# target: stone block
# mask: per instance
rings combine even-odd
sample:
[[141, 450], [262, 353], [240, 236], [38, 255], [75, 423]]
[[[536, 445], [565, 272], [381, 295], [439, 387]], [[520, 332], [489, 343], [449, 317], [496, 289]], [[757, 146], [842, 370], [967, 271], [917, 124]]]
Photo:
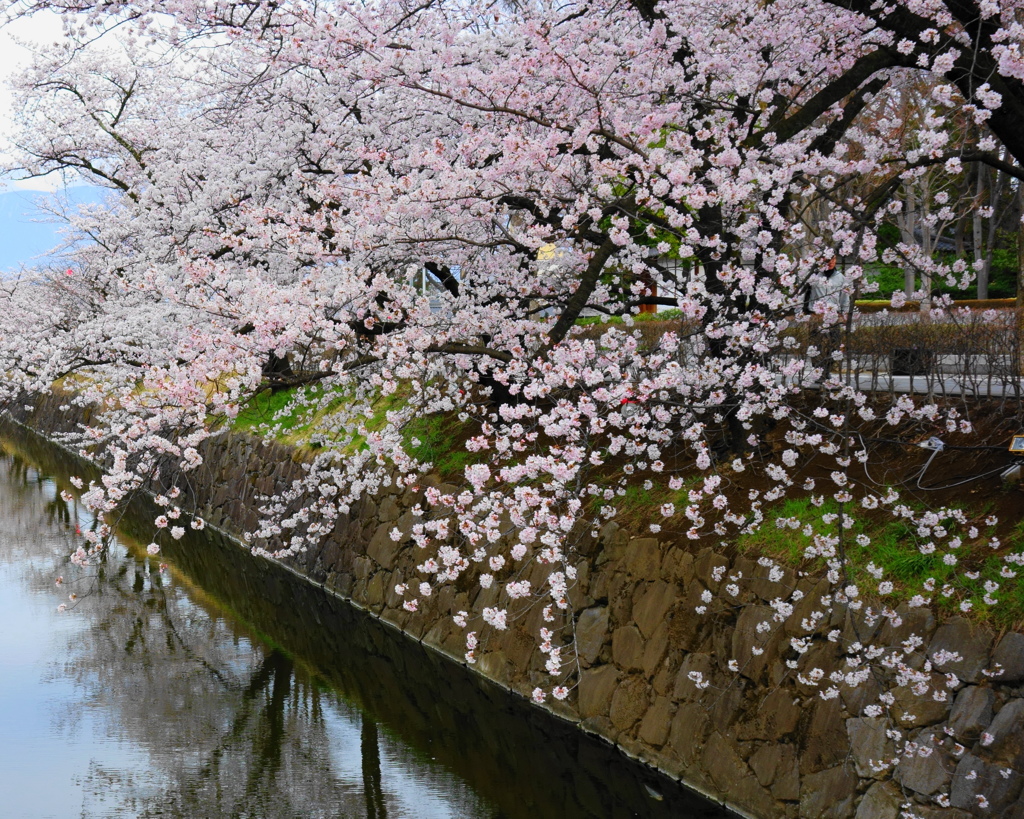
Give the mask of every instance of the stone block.
[[662, 562], [662, 578], [671, 583], [676, 583], [684, 587], [688, 585], [694, 578], [694, 559], [691, 553], [675, 546], [667, 552]]
[[[455, 598], [457, 593], [454, 587], [450, 584], [445, 584], [438, 589], [435, 593], [436, 606], [439, 614], [446, 617], [459, 611], [454, 604]], [[404, 576], [402, 572], [396, 572], [393, 577], [394, 583], [399, 583], [404, 580]], [[417, 574], [411, 575], [418, 582], [419, 578]]]
[[610, 720], [607, 716], [594, 716], [581, 721], [580, 726], [585, 732], [598, 735], [603, 738], [611, 742], [616, 742], [619, 736], [619, 732], [612, 724]]
[[485, 589], [478, 586], [471, 591], [471, 604], [477, 611], [481, 611], [486, 607], [491, 607], [495, 606], [501, 593], [501, 585], [493, 582], [491, 586]]
[[625, 554], [629, 541], [628, 533], [615, 521], [608, 521], [599, 531], [598, 540], [601, 545], [601, 550], [597, 562], [599, 566], [610, 560], [617, 560]]
[[693, 762], [703, 746], [703, 739], [710, 723], [710, 719], [707, 711], [701, 704], [690, 702], [678, 706], [670, 727], [668, 742], [669, 746], [676, 754], [685, 766], [689, 766]]
[[638, 738], [648, 745], [655, 747], [661, 747], [668, 739], [672, 718], [676, 710], [675, 705], [668, 697], [657, 697], [654, 702], [648, 709], [642, 720], [638, 734]]
[[745, 716], [744, 701], [744, 680], [732, 680], [724, 690], [718, 692], [712, 697], [705, 697], [706, 705], [710, 699], [710, 717], [713, 725], [720, 731], [724, 731]]
[[423, 505], [425, 494], [422, 488], [417, 486], [411, 486], [406, 488], [401, 497], [400, 506], [405, 509], [410, 509], [417, 504]]
[[778, 567], [782, 575], [779, 580], [770, 580], [772, 568], [755, 564], [749, 576], [747, 586], [754, 595], [767, 602], [780, 597], [786, 600], [796, 586], [796, 571], [788, 567]]
[[1004, 635], [995, 650], [992, 657], [992, 665], [998, 664], [1002, 666], [1002, 673], [993, 679], [999, 683], [1018, 683], [1024, 681], [1024, 635], [1013, 632]]
[[943, 740], [945, 735], [935, 729], [926, 729], [915, 736], [915, 741], [921, 745], [933, 747], [933, 753], [927, 757], [915, 756], [901, 759], [897, 769], [897, 775], [903, 787], [925, 796], [930, 796], [943, 790], [948, 786], [951, 776], [952, 764], [946, 754], [933, 742], [936, 736]]
[[383, 568], [390, 569], [394, 568], [394, 561], [400, 545], [391, 538], [390, 533], [394, 526], [388, 523], [383, 523], [378, 526], [367, 548], [367, 555]]
[[577, 568], [577, 578], [568, 588], [568, 598], [573, 611], [581, 611], [595, 604], [597, 598], [590, 594], [591, 576], [591, 563], [582, 561]]
[[256, 480], [255, 487], [256, 490], [260, 495], [267, 496], [274, 494], [275, 486], [272, 475], [268, 474], [263, 474]]
[[[828, 613], [827, 608], [822, 602], [822, 597], [830, 594], [832, 590], [827, 580], [821, 579], [805, 578], [797, 584], [798, 589], [803, 592], [804, 596], [794, 607], [793, 614], [788, 617], [784, 625], [785, 633], [790, 636], [805, 636], [809, 634], [823, 633], [828, 627]], [[805, 619], [817, 623], [810, 633], [802, 626]], [[820, 612], [826, 616], [814, 620], [813, 615]]]
[[576, 650], [582, 664], [586, 667], [594, 664], [604, 646], [608, 641], [609, 613], [607, 607], [602, 606], [588, 609], [582, 612], [577, 621], [575, 629]]
[[[679, 651], [666, 655], [655, 671], [652, 682], [655, 692], [663, 696], [672, 696], [678, 667], [681, 657]], [[652, 641], [652, 645], [659, 638], [656, 634]], [[646, 663], [647, 650], [645, 653], [645, 669], [647, 668]]]
[[697, 648], [701, 637], [705, 632], [708, 622], [707, 615], [697, 614], [696, 607], [704, 605], [701, 595], [704, 590], [699, 583], [692, 583], [687, 587], [683, 601], [667, 613], [666, 618], [670, 628], [670, 643], [673, 647], [691, 651]]
[[920, 696], [907, 687], [900, 687], [893, 692], [895, 699], [895, 716], [900, 725], [905, 728], [910, 728], [933, 725], [945, 719], [949, 713], [949, 701], [939, 702], [932, 697], [932, 691], [947, 691], [945, 676], [934, 672], [930, 676], [928, 693]]
[[[445, 620], [438, 620], [432, 624], [422, 638], [423, 643], [432, 647], [437, 648], [443, 647], [449, 632], [451, 631], [451, 624]], [[382, 618], [390, 620], [390, 612], [386, 611], [382, 613]]]
[[652, 679], [660, 668], [667, 654], [668, 644], [669, 626], [667, 622], [662, 621], [646, 644], [641, 662], [643, 673], [648, 679]]
[[[845, 670], [845, 661], [841, 654], [842, 650], [838, 644], [830, 641], [816, 641], [807, 652], [799, 657], [799, 670], [803, 675], [807, 675], [814, 669], [820, 669], [827, 679], [833, 672]], [[817, 685], [809, 682], [805, 684], [795, 681], [795, 687], [802, 695], [810, 697], [817, 697], [822, 690], [828, 686], [828, 682], [824, 680]]]
[[610, 566], [606, 567], [595, 572], [590, 585], [590, 593], [592, 597], [598, 600], [606, 600], [609, 596], [609, 591], [614, 576], [614, 572]]
[[800, 780], [798, 759], [795, 746], [789, 744], [779, 745], [780, 756], [771, 790], [776, 799], [787, 801], [795, 801], [799, 799], [800, 791]]
[[385, 597], [389, 587], [385, 585], [390, 576], [390, 572], [377, 572], [370, 579], [367, 585], [366, 592], [365, 605], [377, 613], [383, 607]]
[[889, 724], [883, 717], [867, 718], [859, 717], [847, 719], [846, 723], [851, 752], [857, 773], [861, 777], [867, 779], [873, 778], [880, 779], [888, 776], [887, 770], [876, 771], [872, 764], [891, 759], [894, 753], [893, 742], [885, 735]]
[[356, 580], [353, 574], [346, 572], [337, 572], [328, 576], [327, 585], [343, 597], [351, 597]]
[[904, 800], [899, 790], [890, 782], [876, 782], [868, 790], [858, 805], [855, 819], [898, 819], [901, 806]]
[[633, 605], [632, 616], [641, 633], [645, 638], [649, 638], [658, 626], [663, 623], [666, 615], [669, 610], [677, 600], [679, 595], [678, 587], [662, 580], [658, 580], [648, 585], [640, 594]]
[[[784, 635], [783, 629], [771, 619], [775, 611], [767, 606], [751, 605], [743, 608], [738, 618], [732, 636], [731, 657], [739, 663], [739, 673], [752, 680], [757, 681], [761, 679], [769, 663], [777, 658]], [[763, 623], [767, 623], [768, 631], [759, 631]]]
[[864, 708], [869, 705], [878, 703], [878, 698], [882, 691], [880, 684], [873, 675], [853, 687], [844, 683], [840, 684], [840, 695], [849, 714], [858, 716], [863, 714]]
[[813, 706], [811, 719], [807, 727], [801, 752], [801, 773], [805, 775], [815, 773], [834, 766], [847, 758], [850, 747], [845, 725], [842, 720], [842, 711], [840, 702], [838, 698], [830, 700], [817, 699]]
[[374, 567], [372, 562], [368, 558], [360, 556], [353, 561], [353, 565], [355, 580], [359, 582], [366, 581]]
[[388, 495], [378, 504], [376, 512], [378, 520], [384, 523], [390, 523], [398, 520], [401, 514], [401, 510], [395, 501], [394, 496]]
[[760, 784], [764, 787], [768, 787], [773, 784], [781, 761], [783, 748], [792, 747], [787, 745], [767, 743], [758, 747], [748, 760], [748, 764], [755, 774]]
[[[461, 658], [466, 650], [465, 638], [465, 634], [463, 630], [456, 627], [450, 626], [446, 629], [442, 628], [446, 625], [442, 622], [437, 624], [444, 631], [445, 635], [440, 645], [441, 649], [456, 658]], [[423, 642], [427, 642], [426, 637]]]
[[936, 621], [934, 615], [928, 608], [920, 607], [910, 608], [906, 604], [902, 604], [896, 608], [896, 614], [899, 618], [898, 625], [891, 619], [886, 621], [879, 631], [878, 645], [896, 647], [913, 635], [921, 637], [926, 643], [936, 629]]
[[798, 704], [791, 689], [783, 688], [776, 688], [758, 704], [755, 719], [750, 720], [741, 726], [739, 733], [740, 739], [760, 739], [775, 742], [795, 732], [804, 709]]
[[688, 675], [692, 672], [702, 675], [705, 682], [713, 678], [713, 664], [710, 656], [702, 653], [692, 653], [685, 657], [677, 673], [672, 695], [675, 700], [695, 700], [701, 698], [702, 692]]
[[635, 578], [643, 580], [650, 580], [660, 577], [661, 568], [661, 547], [659, 541], [654, 538], [634, 538], [629, 541], [626, 553], [626, 571]]
[[[954, 808], [945, 808], [937, 806], [919, 806], [915, 805], [914, 811], [920, 819], [972, 819], [972, 815], [965, 811]], [[1019, 817], [1001, 817], [1001, 819], [1022, 819]]]
[[712, 781], [723, 795], [730, 795], [739, 781], [745, 777], [754, 775], [732, 744], [719, 731], [714, 731], [705, 744], [702, 759], [702, 766]]
[[803, 776], [801, 781], [799, 809], [798, 816], [802, 819], [846, 819], [853, 815], [858, 780], [851, 767], [841, 765]]
[[613, 665], [607, 664], [585, 670], [580, 677], [578, 688], [578, 707], [581, 718], [585, 719], [595, 717], [608, 715], [612, 698], [619, 681], [619, 672]]
[[649, 688], [645, 680], [640, 677], [628, 677], [619, 683], [613, 694], [609, 711], [609, 716], [613, 724], [619, 731], [626, 731], [636, 724], [647, 710], [649, 702]]
[[971, 683], [977, 683], [983, 679], [982, 670], [987, 668], [990, 662], [989, 650], [993, 640], [992, 635], [987, 629], [962, 617], [954, 617], [938, 628], [928, 648], [928, 656], [933, 659], [938, 652], [957, 652], [962, 659], [943, 662], [935, 662], [935, 668], [944, 673], [952, 672], [962, 680]]
[[477, 668], [484, 676], [502, 685], [508, 685], [510, 680], [509, 665], [508, 660], [504, 652], [498, 651], [491, 651], [480, 656], [477, 660]]
[[713, 579], [717, 576], [725, 577], [724, 573], [719, 573], [715, 570], [722, 569], [728, 570], [729, 561], [725, 558], [709, 549], [704, 549], [699, 553], [694, 562], [694, 570], [695, 576], [704, 587], [716, 593], [722, 581]]
[[529, 632], [521, 628], [513, 628], [501, 633], [496, 643], [496, 647], [503, 651], [508, 658], [511, 669], [517, 672], [522, 671], [530, 667], [530, 663], [534, 653], [539, 651], [535, 632]]
[[728, 806], [739, 809], [746, 813], [761, 816], [771, 816], [777, 814], [778, 808], [772, 795], [758, 782], [756, 777], [739, 754], [737, 747], [720, 733], [716, 731], [711, 736], [706, 744], [702, 760], [702, 765], [708, 777], [722, 794]]
[[400, 543], [409, 538], [415, 525], [419, 522], [419, 518], [415, 517], [412, 513], [408, 511], [399, 516], [395, 524], [402, 534], [403, 539]]
[[612, 655], [614, 663], [621, 669], [626, 672], [642, 670], [642, 662], [645, 643], [638, 629], [633, 625], [626, 625], [614, 631], [612, 637]]
[[633, 594], [636, 583], [624, 573], [618, 572], [612, 576], [607, 593], [608, 603], [612, 624], [627, 624], [631, 619]]
[[[990, 763], [968, 752], [957, 766], [950, 791], [950, 802], [953, 807], [969, 811], [984, 816], [1005, 816], [1009, 807], [1020, 793], [1021, 779], [1018, 768], [1013, 769], [1017, 772], [1004, 779], [1000, 772], [1007, 766], [997, 763]], [[987, 808], [981, 809], [977, 797], [980, 793], [988, 802]]]
[[1014, 699], [1004, 704], [986, 730], [995, 738], [987, 749], [988, 754], [995, 760], [1018, 771], [1024, 770], [1024, 699]]
[[955, 698], [949, 719], [949, 727], [958, 741], [965, 745], [971, 745], [989, 725], [993, 718], [994, 692], [989, 688], [974, 686], [967, 686], [960, 691]]

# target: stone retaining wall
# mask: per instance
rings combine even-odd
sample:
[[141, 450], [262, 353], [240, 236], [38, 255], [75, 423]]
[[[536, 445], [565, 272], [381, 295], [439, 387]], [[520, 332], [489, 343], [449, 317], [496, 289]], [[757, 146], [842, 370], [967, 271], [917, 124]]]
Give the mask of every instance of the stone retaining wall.
[[[814, 819], [898, 819], [902, 802], [911, 801], [924, 819], [982, 816], [1023, 819], [1024, 723], [1024, 636], [1012, 632], [998, 636], [960, 617], [940, 623], [925, 609], [906, 610], [900, 627], [884, 626], [875, 638], [848, 612], [821, 623], [812, 651], [813, 664], [829, 672], [843, 667], [842, 643], [824, 639], [828, 630], [841, 629], [845, 641], [872, 639], [896, 647], [912, 632], [930, 641], [928, 654], [944, 649], [960, 652], [962, 660], [935, 668], [934, 675], [954, 672], [961, 681], [949, 702], [907, 703], [901, 724], [917, 742], [935, 748], [933, 754], [902, 763], [896, 776], [875, 773], [869, 761], [893, 755], [883, 718], [862, 717], [863, 706], [879, 693], [867, 684], [824, 701], [816, 688], [799, 684], [784, 666], [793, 653], [785, 629], [764, 640], [764, 651], [737, 674], [726, 668], [729, 658], [749, 655], [773, 591], [756, 562], [648, 537], [637, 538], [610, 522], [585, 545], [572, 599], [581, 669], [578, 686], [567, 701], [544, 706], [740, 813], [751, 816]], [[414, 566], [423, 559], [406, 538], [396, 544], [389, 535], [395, 527], [407, 535], [413, 525], [412, 506], [423, 500], [423, 488], [389, 491], [360, 501], [320, 548], [290, 561], [295, 569], [461, 664], [465, 639], [449, 615], [496, 603], [498, 589], [458, 583], [423, 599], [417, 612], [404, 611], [394, 585], [420, 581]], [[260, 495], [281, 492], [302, 474], [301, 453], [237, 434], [208, 440], [203, 449], [204, 464], [181, 487], [194, 495], [196, 512], [212, 524], [240, 534], [256, 525]], [[549, 680], [535, 640], [539, 610], [500, 633], [483, 628], [477, 671], [522, 696]], [[751, 579], [738, 608], [722, 609], [702, 618], [694, 613], [704, 589], [718, 590], [717, 566]], [[73, 416], [57, 397], [12, 415], [46, 435], [67, 429]], [[808, 615], [825, 587], [815, 578], [790, 579], [804, 589]], [[937, 806], [932, 797], [952, 784], [952, 807]], [[689, 678], [690, 671], [700, 671], [713, 685], [700, 691]], [[996, 683], [981, 672], [996, 662], [1006, 670]], [[987, 795], [990, 807], [982, 810], [974, 796], [980, 791]], [[966, 747], [958, 756], [947, 729]], [[982, 745], [982, 731], [996, 740]]]

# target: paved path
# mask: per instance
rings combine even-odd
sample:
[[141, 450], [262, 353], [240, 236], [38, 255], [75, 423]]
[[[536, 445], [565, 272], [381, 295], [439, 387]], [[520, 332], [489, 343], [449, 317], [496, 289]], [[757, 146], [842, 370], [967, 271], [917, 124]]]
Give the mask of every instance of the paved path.
[[862, 391], [949, 395], [957, 395], [1024, 398], [1024, 379], [989, 379], [985, 377], [965, 378], [953, 376], [913, 376], [863, 373], [856, 376], [851, 376], [851, 382]]
[[[966, 379], [947, 376], [915, 376], [893, 375], [883, 372], [878, 374], [864, 373], [854, 375], [842, 374], [843, 381], [864, 392], [909, 394], [959, 396], [1010, 398], [1020, 400], [1024, 399], [1024, 378], [1010, 379], [992, 379], [991, 383], [987, 378]], [[801, 378], [801, 386], [811, 389], [820, 388], [820, 382]], [[793, 379], [786, 379], [789, 384]]]

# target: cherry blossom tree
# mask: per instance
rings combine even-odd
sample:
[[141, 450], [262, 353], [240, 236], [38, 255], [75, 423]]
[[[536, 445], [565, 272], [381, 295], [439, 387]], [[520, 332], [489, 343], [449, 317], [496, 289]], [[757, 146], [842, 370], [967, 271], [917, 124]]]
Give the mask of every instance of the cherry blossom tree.
[[[957, 548], [982, 536], [961, 509], [913, 509], [895, 489], [869, 481], [864, 424], [925, 424], [958, 434], [971, 428], [959, 409], [904, 395], [885, 408], [799, 338], [807, 325], [850, 330], [871, 263], [894, 260], [878, 247], [877, 228], [898, 212], [900, 187], [939, 167], [951, 174], [981, 164], [1022, 180], [1024, 95], [1019, 10], [1011, 2], [729, 2], [457, 4], [205, 1], [84, 3], [31, 1], [2, 3], [9, 16], [50, 9], [66, 15], [66, 42], [41, 54], [16, 82], [21, 104], [12, 172], [74, 174], [111, 189], [110, 201], [70, 218], [66, 266], [5, 283], [3, 390], [17, 401], [72, 376], [82, 399], [104, 410], [87, 436], [105, 446], [109, 473], [84, 496], [100, 513], [111, 513], [128, 492], [153, 483], [168, 454], [186, 471], [200, 463], [198, 447], [259, 390], [297, 387], [292, 412], [332, 409], [311, 433], [318, 452], [304, 480], [268, 505], [254, 548], [281, 557], [318, 543], [359, 498], [386, 485], [415, 486], [432, 466], [419, 460], [406, 432], [416, 417], [443, 412], [464, 423], [471, 461], [457, 492], [428, 488], [420, 522], [392, 536], [422, 550], [421, 582], [400, 589], [411, 611], [439, 585], [464, 577], [499, 592], [495, 605], [457, 615], [471, 663], [482, 635], [540, 607], [538, 634], [552, 681], [535, 696], [568, 697], [575, 672], [570, 601], [580, 547], [614, 516], [629, 485], [661, 486], [676, 494], [660, 508], [661, 523], [685, 541], [726, 543], [761, 526], [775, 501], [803, 492], [822, 513], [814, 522], [777, 518], [807, 539], [805, 557], [829, 586], [809, 608], [787, 569], [766, 557], [760, 565], [779, 591], [757, 632], [767, 639], [797, 617], [791, 673], [828, 700], [841, 684], [884, 683], [865, 713], [898, 719], [898, 692], [943, 699], [959, 682], [912, 640], [899, 651], [856, 636], [845, 643], [846, 668], [830, 678], [814, 665], [813, 645], [840, 611], [871, 625], [898, 620], [885, 570], [850, 559], [871, 537], [855, 533], [858, 511], [888, 510], [915, 532], [912, 547], [957, 564]], [[911, 72], [928, 75], [912, 152], [868, 116], [877, 100]], [[650, 345], [631, 322], [649, 304], [678, 308], [674, 327]], [[743, 577], [721, 577], [721, 595], [708, 590], [694, 617], [743, 606]], [[804, 299], [841, 257], [845, 299]], [[974, 577], [914, 597], [916, 607], [944, 594], [971, 608]], [[906, 255], [933, 277], [962, 282], [972, 268]], [[978, 142], [949, 142], [951, 117], [984, 130]], [[894, 728], [897, 750], [881, 769], [922, 751]], [[178, 532], [181, 510], [169, 498], [157, 525]], [[992, 542], [1007, 579], [1024, 558]], [[382, 427], [368, 424], [377, 401], [398, 395]], [[578, 325], [584, 314], [622, 318], [593, 332]], [[983, 603], [998, 603], [998, 584], [988, 580]], [[755, 472], [762, 485], [736, 493]]]

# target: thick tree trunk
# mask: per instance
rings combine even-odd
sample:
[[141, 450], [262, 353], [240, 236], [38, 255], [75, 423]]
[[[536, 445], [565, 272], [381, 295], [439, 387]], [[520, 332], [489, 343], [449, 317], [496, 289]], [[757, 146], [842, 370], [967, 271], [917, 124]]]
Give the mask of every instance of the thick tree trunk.
[[985, 187], [984, 183], [985, 179], [984, 167], [979, 163], [977, 168], [976, 187], [976, 193], [973, 211], [973, 251], [975, 263], [976, 281], [976, 296], [979, 300], [988, 298], [988, 270], [985, 262], [983, 224], [981, 213], [981, 208], [984, 201]]
[[[903, 208], [898, 221], [902, 242], [908, 246], [916, 243], [915, 229], [917, 217], [917, 207], [916, 192], [912, 182], [905, 188]], [[913, 268], [908, 265], [904, 268], [904, 293], [909, 299], [916, 288], [916, 277]]]
[[[929, 203], [931, 190], [927, 186], [922, 192], [921, 199], [922, 217], [920, 221], [922, 236], [921, 243], [924, 256], [929, 260], [933, 259], [935, 251], [935, 243], [933, 237]], [[921, 272], [920, 290], [922, 291], [922, 297], [920, 301], [920, 312], [927, 317], [930, 313], [932, 302], [933, 274], [925, 267]]]
[[987, 172], [991, 181], [989, 204], [992, 215], [989, 219], [987, 233], [984, 271], [986, 279], [986, 294], [985, 299], [989, 297], [988, 292], [991, 282], [991, 274], [994, 257], [998, 228], [1001, 220], [999, 210], [1003, 202], [1004, 188], [1007, 182], [1007, 175], [1001, 171], [988, 169]]
[[1016, 307], [1024, 310], [1024, 187], [1018, 185], [1017, 190], [1018, 209], [1017, 238], [1017, 269]]

